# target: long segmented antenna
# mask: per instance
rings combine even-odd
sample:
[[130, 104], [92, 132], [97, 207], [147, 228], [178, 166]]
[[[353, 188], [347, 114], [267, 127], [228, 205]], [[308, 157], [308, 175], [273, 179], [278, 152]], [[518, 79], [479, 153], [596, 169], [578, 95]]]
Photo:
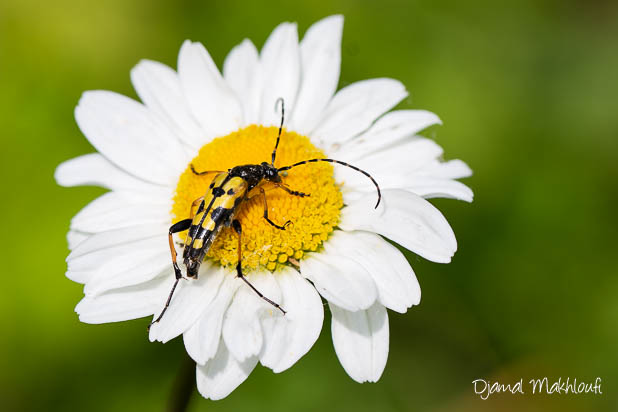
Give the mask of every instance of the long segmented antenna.
[[282, 129], [284, 121], [284, 115], [285, 111], [284, 106], [284, 102], [283, 98], [279, 97], [276, 101], [275, 106], [275, 113], [277, 110], [280, 101], [281, 105], [281, 120], [275, 147], [272, 153], [272, 156], [271, 165], [274, 166], [275, 159], [276, 157], [276, 153], [279, 143], [282, 131]]
[[294, 167], [313, 162], [321, 162], [319, 161], [334, 163], [343, 165], [351, 168], [363, 174], [369, 178], [373, 183], [376, 187], [378, 194], [378, 200], [375, 206], [377, 208], [381, 200], [381, 192], [378, 184], [372, 176], [368, 173], [354, 166], [344, 162], [332, 159], [311, 159], [292, 164], [294, 165], [287, 166], [277, 169], [278, 172], [286, 171]]

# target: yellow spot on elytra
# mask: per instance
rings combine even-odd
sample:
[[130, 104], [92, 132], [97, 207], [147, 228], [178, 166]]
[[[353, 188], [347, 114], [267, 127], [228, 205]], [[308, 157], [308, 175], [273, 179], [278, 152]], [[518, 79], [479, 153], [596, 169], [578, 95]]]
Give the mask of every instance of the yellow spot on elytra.
[[[330, 163], [318, 162], [296, 167], [282, 174], [283, 183], [293, 190], [311, 194], [304, 198], [293, 196], [270, 183], [263, 183], [267, 198], [269, 219], [282, 226], [288, 219], [293, 223], [284, 230], [280, 230], [270, 225], [263, 217], [263, 200], [258, 190], [253, 190], [248, 196], [258, 195], [240, 205], [236, 215], [242, 226], [242, 266], [246, 271], [261, 268], [273, 271], [280, 265], [289, 263], [288, 258], [299, 260], [304, 257], [306, 251], [316, 251], [328, 237], [338, 223], [343, 202], [342, 196], [333, 176], [333, 168]], [[208, 192], [210, 183], [216, 174], [196, 175], [191, 171], [190, 164], [198, 171], [226, 171], [235, 166], [269, 162], [279, 128], [252, 125], [218, 138], [203, 146], [180, 177], [176, 189], [171, 213], [173, 223], [190, 217], [191, 202]], [[314, 146], [307, 137], [283, 130], [274, 166], [281, 167], [312, 158], [324, 158], [324, 153]], [[207, 259], [211, 259], [223, 266], [236, 265], [238, 240], [237, 235], [232, 228], [224, 228], [214, 241], [207, 255]], [[179, 236], [184, 239], [186, 232]]]

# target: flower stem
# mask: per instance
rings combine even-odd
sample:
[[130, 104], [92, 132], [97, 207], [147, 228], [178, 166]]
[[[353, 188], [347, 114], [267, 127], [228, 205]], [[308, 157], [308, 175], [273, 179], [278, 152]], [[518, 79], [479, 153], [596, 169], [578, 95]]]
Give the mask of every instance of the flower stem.
[[184, 358], [174, 381], [168, 403], [167, 411], [172, 412], [184, 412], [186, 411], [195, 388], [195, 364], [194, 362], [185, 351], [181, 351], [184, 353]]

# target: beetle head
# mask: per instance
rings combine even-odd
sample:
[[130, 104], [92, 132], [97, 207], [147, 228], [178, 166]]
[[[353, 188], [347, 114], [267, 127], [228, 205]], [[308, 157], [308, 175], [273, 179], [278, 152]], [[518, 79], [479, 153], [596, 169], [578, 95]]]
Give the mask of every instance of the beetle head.
[[281, 178], [277, 169], [271, 165], [266, 162], [264, 162], [261, 164], [264, 170], [264, 178], [269, 181], [276, 183], [281, 183]]
[[187, 276], [191, 278], [197, 278], [201, 261], [197, 260], [190, 259], [187, 264], [186, 267], [187, 272]]

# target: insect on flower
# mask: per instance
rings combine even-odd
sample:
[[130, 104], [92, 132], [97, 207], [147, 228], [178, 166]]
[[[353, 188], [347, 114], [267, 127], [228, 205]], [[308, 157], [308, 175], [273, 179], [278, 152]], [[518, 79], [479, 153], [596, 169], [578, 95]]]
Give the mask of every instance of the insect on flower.
[[272, 32], [260, 50], [247, 38], [234, 47], [225, 58], [221, 71], [202, 43], [186, 40], [180, 48], [176, 69], [155, 61], [141, 60], [130, 72], [139, 101], [105, 90], [85, 91], [75, 109], [76, 124], [96, 151], [64, 162], [55, 170], [56, 181], [63, 186], [96, 185], [110, 190], [84, 206], [70, 221], [66, 277], [84, 285], [84, 295], [75, 309], [81, 323], [98, 324], [150, 317], [149, 340], [165, 343], [181, 336], [188, 355], [195, 361], [197, 389], [205, 399], [224, 399], [249, 377], [258, 363], [278, 374], [293, 366], [310, 350], [322, 332], [327, 305], [333, 346], [344, 371], [356, 382], [378, 382], [386, 366], [389, 349], [389, 310], [401, 313], [420, 303], [421, 289], [416, 276], [400, 247], [432, 262], [449, 263], [458, 247], [455, 235], [444, 215], [428, 199], [449, 198], [472, 202], [473, 191], [457, 179], [472, 175], [472, 170], [460, 159], [445, 160], [441, 145], [419, 134], [428, 127], [441, 124], [440, 117], [430, 111], [394, 108], [409, 95], [403, 82], [384, 77], [355, 81], [339, 89], [344, 16], [334, 15], [313, 23], [299, 40], [297, 24], [283, 21]]
[[367, 176], [375, 186], [378, 193], [377, 208], [381, 199], [381, 192], [378, 184], [370, 174], [352, 165], [335, 159], [317, 158], [302, 161], [276, 169], [274, 165], [284, 122], [285, 111], [283, 98], [279, 98], [275, 105], [275, 111], [281, 102], [281, 121], [270, 164], [266, 162], [236, 166], [226, 171], [198, 171], [191, 165], [192, 172], [197, 175], [216, 174], [204, 195], [196, 199], [191, 206], [191, 216], [172, 225], [168, 233], [169, 245], [176, 279], [161, 313], [148, 327], [160, 321], [168, 308], [179, 281], [183, 278], [181, 270], [177, 263], [177, 255], [172, 234], [188, 230], [188, 234], [184, 243], [183, 260], [188, 278], [197, 279], [199, 268], [213, 242], [223, 227], [232, 226], [238, 237], [238, 260], [236, 266], [237, 277], [241, 278], [258, 296], [279, 310], [285, 315], [286, 311], [277, 303], [265, 296], [247, 280], [242, 271], [242, 227], [240, 221], [235, 218], [235, 214], [242, 204], [256, 196], [262, 196], [264, 208], [263, 217], [271, 226], [283, 231], [292, 222], [288, 220], [284, 225], [278, 225], [269, 218], [266, 193], [262, 183], [270, 183], [293, 196], [306, 197], [311, 195], [291, 189], [282, 180], [280, 173], [308, 163], [319, 162], [329, 162], [349, 167]]

